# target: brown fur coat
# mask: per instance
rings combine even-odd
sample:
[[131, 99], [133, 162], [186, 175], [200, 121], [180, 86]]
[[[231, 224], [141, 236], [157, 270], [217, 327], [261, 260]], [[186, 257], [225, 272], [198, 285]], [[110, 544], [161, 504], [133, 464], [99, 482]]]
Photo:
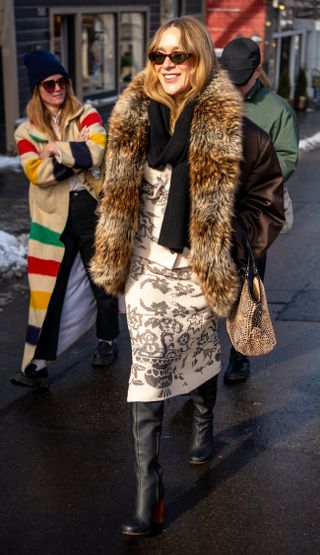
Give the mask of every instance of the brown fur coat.
[[[240, 98], [223, 71], [217, 70], [197, 99], [191, 129], [189, 157], [192, 206], [190, 224], [191, 254], [191, 265], [195, 278], [201, 285], [208, 303], [214, 313], [220, 316], [227, 316], [239, 293], [240, 277], [232, 257], [232, 220], [242, 155], [242, 110]], [[139, 192], [146, 155], [148, 131], [148, 101], [143, 92], [144, 72], [138, 74], [120, 97], [111, 115], [106, 161], [106, 176], [103, 195], [100, 205], [100, 215], [96, 231], [96, 250], [90, 266], [94, 282], [112, 294], [122, 293], [128, 274], [128, 269], [138, 223]]]

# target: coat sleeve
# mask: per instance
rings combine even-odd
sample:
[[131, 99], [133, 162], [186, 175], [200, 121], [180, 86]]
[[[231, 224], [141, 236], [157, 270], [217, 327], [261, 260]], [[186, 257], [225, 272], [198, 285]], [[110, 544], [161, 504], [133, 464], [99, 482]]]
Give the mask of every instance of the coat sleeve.
[[18, 127], [15, 133], [15, 138], [22, 168], [29, 181], [35, 185], [42, 187], [48, 187], [59, 183], [69, 178], [75, 174], [73, 170], [57, 162], [54, 157], [44, 160], [40, 159], [40, 149], [36, 142], [32, 140], [24, 128]]
[[279, 162], [285, 183], [294, 172], [298, 162], [299, 150], [299, 132], [297, 116], [289, 105], [283, 107], [282, 111], [278, 118], [275, 121], [270, 133], [273, 143]]
[[68, 168], [84, 170], [94, 167], [99, 167], [102, 163], [106, 146], [106, 130], [103, 124], [101, 117], [94, 108], [88, 107], [80, 117], [80, 128], [88, 127], [89, 131], [89, 139], [86, 141], [72, 141], [68, 142], [62, 141], [57, 141], [56, 145], [61, 154], [61, 164]]
[[238, 266], [245, 267], [247, 258], [243, 237], [245, 232], [250, 243], [255, 259], [261, 258], [279, 234], [285, 222], [283, 200], [283, 179], [281, 169], [271, 140], [268, 135], [255, 125], [250, 122], [248, 126], [244, 125], [243, 160], [241, 169], [240, 184], [236, 202], [234, 229], [235, 256]]
[[[63, 181], [84, 170], [94, 167], [98, 167], [102, 164], [106, 143], [106, 131], [103, 125], [101, 117], [94, 108], [88, 107], [83, 113], [80, 119], [80, 126], [89, 128], [90, 135], [88, 141], [57, 141], [56, 144], [60, 152], [59, 163], [53, 156], [43, 161], [40, 157], [41, 147], [41, 143], [38, 143], [31, 138], [23, 124], [16, 130], [15, 137], [22, 167], [26, 175], [30, 182], [41, 187], [46, 187], [58, 184]], [[68, 125], [76, 126], [76, 122], [72, 122]]]

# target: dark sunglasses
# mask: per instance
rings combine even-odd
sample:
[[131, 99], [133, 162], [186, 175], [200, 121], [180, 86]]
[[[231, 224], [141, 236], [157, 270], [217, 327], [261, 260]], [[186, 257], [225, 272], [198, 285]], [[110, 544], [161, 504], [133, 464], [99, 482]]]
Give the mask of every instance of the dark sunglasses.
[[67, 84], [68, 80], [66, 77], [62, 77], [56, 80], [50, 80], [44, 81], [39, 84], [43, 86], [43, 87], [47, 93], [51, 94], [55, 91], [57, 83], [59, 86], [59, 88], [64, 90]]
[[191, 57], [192, 57], [192, 54], [189, 54], [185, 52], [173, 52], [170, 54], [165, 54], [161, 52], [156, 51], [152, 51], [154, 52], [149, 53], [149, 60], [153, 63], [157, 65], [159, 65], [163, 64], [166, 58], [168, 57], [172, 63], [177, 64], [181, 64]]

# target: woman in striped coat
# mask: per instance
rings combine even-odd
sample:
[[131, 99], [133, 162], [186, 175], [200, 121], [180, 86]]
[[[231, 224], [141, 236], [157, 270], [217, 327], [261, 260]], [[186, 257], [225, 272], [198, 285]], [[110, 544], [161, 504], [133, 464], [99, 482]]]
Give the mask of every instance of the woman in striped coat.
[[29, 197], [31, 224], [28, 254], [28, 272], [30, 288], [30, 310], [22, 368], [11, 380], [12, 384], [38, 388], [47, 388], [49, 383], [47, 361], [53, 360], [68, 347], [96, 321], [97, 335], [99, 342], [92, 363], [99, 366], [112, 363], [118, 350], [114, 341], [119, 332], [117, 299], [92, 283], [87, 268], [92, 255], [96, 218], [95, 214], [101, 179], [94, 180], [95, 172], [99, 173], [105, 151], [106, 133], [101, 118], [95, 109], [88, 105], [82, 105], [74, 95], [68, 73], [52, 53], [42, 50], [32, 52], [23, 58], [27, 68], [32, 97], [26, 109], [27, 119], [16, 130], [15, 137], [23, 169], [30, 182]]

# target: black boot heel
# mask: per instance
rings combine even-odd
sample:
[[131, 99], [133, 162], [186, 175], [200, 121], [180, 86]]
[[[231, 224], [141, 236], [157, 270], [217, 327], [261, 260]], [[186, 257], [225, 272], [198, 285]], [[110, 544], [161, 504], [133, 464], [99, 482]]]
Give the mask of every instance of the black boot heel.
[[160, 499], [158, 503], [155, 507], [153, 511], [152, 518], [152, 526], [158, 528], [162, 528], [164, 524], [164, 500]]

